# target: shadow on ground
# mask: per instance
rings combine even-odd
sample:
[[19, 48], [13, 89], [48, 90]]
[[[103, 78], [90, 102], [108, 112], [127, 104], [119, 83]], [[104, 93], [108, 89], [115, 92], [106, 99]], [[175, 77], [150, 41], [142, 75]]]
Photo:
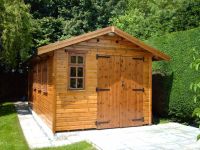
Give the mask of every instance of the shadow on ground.
[[3, 116], [4, 116], [16, 113], [16, 111], [15, 106], [11, 103], [0, 103], [0, 117]]
[[18, 114], [24, 115], [31, 114], [31, 113], [28, 109], [24, 109], [24, 108], [28, 108], [28, 104], [24, 103], [15, 103], [15, 105], [13, 103], [11, 102], [8, 102], [4, 103], [0, 103], [0, 117], [3, 116], [4, 116], [16, 113], [16, 107], [14, 106], [17, 105], [18, 105], [17, 109], [18, 108], [17, 112], [18, 110]]

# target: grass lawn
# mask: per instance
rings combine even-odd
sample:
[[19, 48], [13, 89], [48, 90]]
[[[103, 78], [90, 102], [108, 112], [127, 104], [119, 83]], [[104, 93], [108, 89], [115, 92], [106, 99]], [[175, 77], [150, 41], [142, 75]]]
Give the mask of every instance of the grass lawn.
[[[18, 119], [14, 105], [11, 103], [0, 103], [0, 150], [29, 150], [29, 148], [23, 135]], [[38, 150], [92, 150], [96, 149], [94, 148], [88, 143], [83, 141], [83, 142], [76, 143], [69, 145], [60, 147], [52, 148], [44, 148]]]
[[84, 141], [83, 142], [75, 143], [70, 145], [59, 147], [48, 148], [36, 149], [39, 150], [95, 150], [95, 148], [94, 148], [88, 143]]
[[29, 149], [24, 137], [19, 123], [14, 105], [11, 103], [2, 103], [4, 104], [0, 104], [0, 149], [5, 150], [24, 150]]

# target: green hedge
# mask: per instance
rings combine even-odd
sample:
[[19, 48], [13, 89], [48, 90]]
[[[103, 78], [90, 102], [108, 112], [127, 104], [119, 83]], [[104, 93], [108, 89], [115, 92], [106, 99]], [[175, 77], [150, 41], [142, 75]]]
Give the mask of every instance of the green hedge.
[[168, 115], [177, 121], [188, 122], [192, 120], [192, 113], [197, 104], [194, 103], [193, 98], [193, 94], [190, 90], [190, 83], [194, 81], [198, 77], [200, 77], [200, 74], [189, 68], [189, 66], [193, 59], [193, 49], [195, 48], [200, 51], [200, 28], [196, 28], [191, 30], [181, 32], [177, 32], [159, 37], [155, 37], [148, 40], [147, 43], [169, 55], [172, 59], [168, 62], [160, 61], [162, 62], [153, 62], [153, 72], [161, 73], [172, 78], [167, 78], [170, 80], [163, 80], [163, 84], [166, 90], [168, 90], [170, 94], [169, 94], [168, 98], [164, 99], [168, 102]]

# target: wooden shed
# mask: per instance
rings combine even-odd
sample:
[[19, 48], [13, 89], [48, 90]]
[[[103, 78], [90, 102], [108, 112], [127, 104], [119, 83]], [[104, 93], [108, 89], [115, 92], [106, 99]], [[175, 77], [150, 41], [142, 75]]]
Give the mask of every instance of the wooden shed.
[[53, 133], [63, 131], [86, 129], [96, 129], [113, 128], [134, 126], [147, 125], [152, 123], [152, 60], [164, 60], [168, 61], [170, 57], [155, 49], [145, 44], [136, 38], [112, 26], [65, 40], [57, 42], [38, 48], [38, 55], [30, 62], [29, 77], [29, 104], [34, 112], [49, 126]]

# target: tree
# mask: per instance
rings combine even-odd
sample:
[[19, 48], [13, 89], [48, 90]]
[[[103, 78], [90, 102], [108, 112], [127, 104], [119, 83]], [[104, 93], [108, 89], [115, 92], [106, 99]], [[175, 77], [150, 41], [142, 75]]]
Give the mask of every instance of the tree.
[[110, 23], [110, 19], [116, 15], [120, 15], [124, 13], [124, 9], [126, 6], [126, 0], [68, 0], [25, 0], [25, 2], [31, 5], [31, 12], [34, 18], [36, 23], [33, 36], [34, 36], [34, 43], [35, 47], [41, 46], [59, 40], [68, 38], [72, 36], [76, 36], [87, 32], [95, 30], [98, 28], [107, 27]]
[[33, 41], [34, 49], [35, 49], [40, 46], [57, 41], [58, 40], [62, 37], [64, 33], [63, 32], [63, 21], [65, 21], [61, 18], [56, 19], [52, 17], [45, 17], [41, 19], [34, 19], [34, 23], [33, 34]]
[[128, 8], [124, 15], [117, 16], [112, 19], [113, 24], [126, 31], [133, 35], [142, 39], [147, 39], [150, 37], [155, 36], [159, 36], [171, 32], [187, 30], [192, 28], [197, 27], [200, 25], [200, 0], [176, 0], [178, 1], [170, 0], [150, 0], [152, 1], [146, 0], [128, 0]]
[[4, 9], [0, 9], [1, 10], [1, 14], [0, 18], [1, 20], [0, 25], [1, 31], [0, 29], [2, 48], [1, 46], [0, 56], [1, 68], [8, 69], [6, 70], [19, 68], [21, 63], [29, 57], [31, 52], [31, 43], [32, 39], [31, 30], [32, 22], [31, 24], [32, 19], [31, 15], [29, 13], [29, 6], [24, 4], [25, 3], [21, 0], [12, 0], [8, 1], [4, 0], [1, 0], [0, 7]]
[[[4, 0], [0, 0], [0, 38], [2, 35], [3, 30], [3, 26], [2, 21], [3, 23], [3, 18], [5, 10], [4, 4]], [[2, 47], [1, 38], [0, 39], [0, 51], [2, 51]]]

